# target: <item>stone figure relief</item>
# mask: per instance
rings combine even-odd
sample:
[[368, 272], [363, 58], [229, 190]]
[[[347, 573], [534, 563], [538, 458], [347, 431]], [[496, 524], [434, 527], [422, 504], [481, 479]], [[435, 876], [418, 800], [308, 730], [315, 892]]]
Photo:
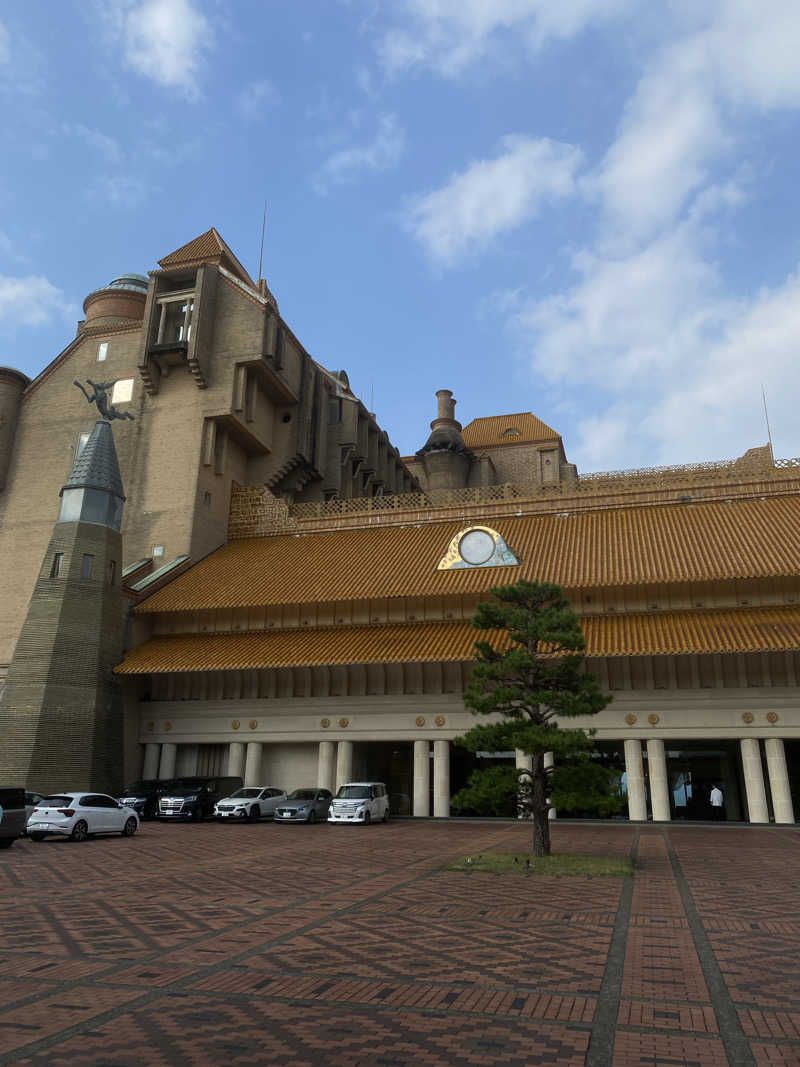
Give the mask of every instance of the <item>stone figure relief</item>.
[[121, 412], [109, 402], [108, 391], [112, 389], [117, 380], [99, 383], [86, 378], [87, 383], [93, 388], [93, 394], [89, 395], [82, 384], [76, 380], [72, 383], [79, 388], [90, 404], [95, 403], [98, 411], [105, 420], [110, 421], [114, 419], [125, 419], [134, 420], [134, 415], [129, 412]]

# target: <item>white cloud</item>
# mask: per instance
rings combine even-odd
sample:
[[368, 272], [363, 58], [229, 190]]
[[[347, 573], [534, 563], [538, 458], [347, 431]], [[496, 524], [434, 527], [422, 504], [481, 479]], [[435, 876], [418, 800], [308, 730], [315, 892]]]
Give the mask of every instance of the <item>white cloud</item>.
[[148, 182], [134, 175], [109, 173], [101, 176], [93, 186], [92, 195], [102, 197], [114, 207], [128, 209], [132, 209], [141, 205], [148, 196], [152, 196], [154, 189]]
[[0, 327], [27, 326], [37, 326], [58, 315], [70, 316], [76, 314], [76, 308], [67, 301], [62, 291], [42, 276], [12, 277], [0, 275]]
[[241, 90], [236, 101], [237, 109], [246, 120], [253, 121], [263, 117], [265, 113], [275, 107], [279, 100], [279, 93], [273, 84], [265, 79], [251, 83]]
[[461, 173], [453, 175], [446, 185], [416, 200], [408, 211], [407, 226], [433, 259], [444, 265], [452, 265], [471, 249], [485, 247], [493, 238], [518, 226], [535, 216], [542, 202], [572, 195], [575, 189], [575, 173], [583, 156], [578, 148], [544, 138], [536, 139], [513, 133], [500, 141], [500, 154], [493, 158], [474, 161]]
[[200, 69], [206, 54], [213, 45], [213, 36], [209, 22], [192, 0], [114, 0], [111, 5], [101, 5], [101, 16], [115, 37], [121, 41], [126, 62], [133, 70], [165, 87], [180, 89], [191, 100], [199, 95]]
[[79, 123], [74, 124], [65, 124], [61, 127], [66, 136], [79, 138], [95, 152], [104, 157], [109, 164], [118, 164], [122, 162], [123, 153], [119, 143], [113, 138], [96, 129], [88, 127]]
[[502, 46], [512, 35], [515, 40], [522, 39], [535, 48], [548, 39], [570, 37], [592, 22], [614, 17], [637, 6], [639, 0], [487, 0], [406, 0], [402, 5], [401, 25], [392, 26], [381, 38], [379, 50], [383, 64], [389, 72], [397, 72], [418, 66], [429, 67], [446, 76], [456, 75], [471, 63], [483, 58], [496, 47]]
[[341, 185], [353, 181], [363, 172], [379, 172], [388, 170], [397, 165], [406, 147], [405, 133], [393, 115], [385, 115], [380, 118], [377, 132], [373, 140], [366, 144], [348, 147], [337, 151], [330, 155], [311, 182], [318, 193], [325, 194], [333, 185]]

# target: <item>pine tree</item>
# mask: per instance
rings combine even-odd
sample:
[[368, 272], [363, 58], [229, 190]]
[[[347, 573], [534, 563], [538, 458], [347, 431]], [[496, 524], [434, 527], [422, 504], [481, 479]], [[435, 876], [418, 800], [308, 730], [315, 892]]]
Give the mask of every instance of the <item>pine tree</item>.
[[[475, 726], [456, 742], [474, 752], [520, 750], [531, 758], [532, 770], [496, 766], [472, 773], [468, 786], [453, 797], [454, 807], [501, 811], [515, 795], [520, 812], [533, 819], [533, 853], [537, 856], [550, 855], [549, 807], [582, 808], [604, 814], [620, 809], [620, 797], [615, 794], [612, 773], [591, 760], [593, 730], [565, 728], [564, 719], [595, 715], [611, 701], [611, 695], [603, 693], [595, 679], [583, 670], [585, 642], [578, 619], [556, 583], [523, 581], [490, 589], [496, 601], [478, 603], [472, 625], [479, 630], [504, 630], [510, 647], [500, 650], [487, 641], [476, 641], [476, 663], [463, 701], [476, 714], [502, 717], [495, 723]], [[545, 768], [544, 759], [546, 752], [553, 752], [554, 768]]]

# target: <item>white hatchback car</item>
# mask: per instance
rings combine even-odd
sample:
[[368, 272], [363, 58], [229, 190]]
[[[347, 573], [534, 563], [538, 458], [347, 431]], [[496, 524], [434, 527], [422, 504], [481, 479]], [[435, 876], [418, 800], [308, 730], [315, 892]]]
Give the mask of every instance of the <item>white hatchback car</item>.
[[229, 796], [217, 802], [214, 808], [214, 814], [217, 819], [255, 820], [264, 817], [273, 818], [277, 806], [288, 798], [286, 792], [277, 787], [259, 786], [241, 788]]
[[28, 820], [27, 832], [31, 840], [38, 842], [50, 835], [64, 835], [75, 841], [85, 841], [90, 834], [103, 833], [119, 833], [127, 837], [135, 834], [139, 826], [139, 819], [135, 811], [108, 795], [102, 794], [71, 791], [67, 793], [47, 796], [41, 799]]
[[328, 823], [359, 823], [367, 825], [375, 821], [389, 821], [389, 799], [386, 785], [381, 782], [355, 782], [341, 785], [328, 810]]

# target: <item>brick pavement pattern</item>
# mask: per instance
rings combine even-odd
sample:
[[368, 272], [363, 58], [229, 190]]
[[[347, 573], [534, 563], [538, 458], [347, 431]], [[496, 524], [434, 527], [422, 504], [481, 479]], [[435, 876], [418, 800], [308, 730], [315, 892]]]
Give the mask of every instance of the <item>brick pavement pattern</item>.
[[634, 1065], [800, 1064], [800, 829], [562, 824], [553, 827], [555, 851], [635, 855], [635, 878], [564, 878], [443, 871], [449, 859], [494, 848], [524, 850], [530, 830], [506, 823], [401, 821], [374, 827], [144, 824], [136, 838], [98, 838], [85, 843], [21, 841], [0, 856], [0, 1063], [49, 1067], [236, 1064], [427, 1065], [543, 1064]]

